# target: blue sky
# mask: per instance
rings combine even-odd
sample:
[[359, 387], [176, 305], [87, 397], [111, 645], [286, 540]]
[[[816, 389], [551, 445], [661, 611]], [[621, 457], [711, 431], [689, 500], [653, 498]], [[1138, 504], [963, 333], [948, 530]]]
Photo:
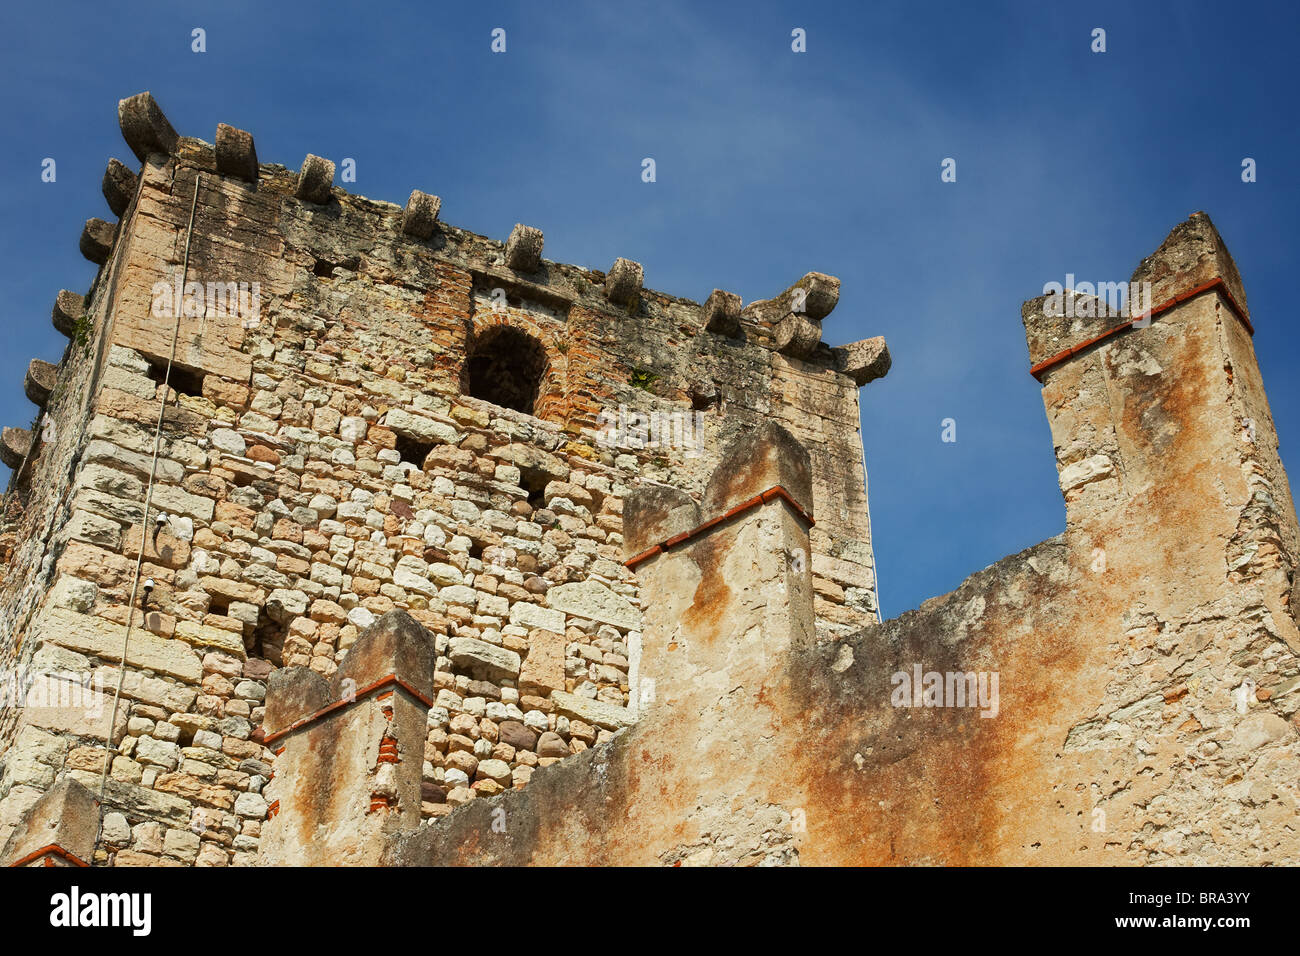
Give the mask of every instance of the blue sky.
[[[1284, 163], [1298, 155], [1294, 40], [1300, 15], [1282, 4], [1233, 9], [1207, 2], [1070, 4], [572, 3], [486, 3], [468, 12], [430, 4], [253, 3], [7, 4], [0, 14], [0, 120], [8, 131], [0, 155], [0, 285], [8, 343], [1, 356], [0, 423], [27, 426], [35, 413], [20, 385], [30, 357], [58, 361], [65, 341], [49, 325], [56, 290], [87, 290], [95, 269], [76, 250], [85, 218], [111, 218], [98, 187], [110, 155], [137, 165], [117, 132], [116, 100], [151, 89], [180, 133], [212, 140], [218, 121], [252, 131], [260, 159], [296, 168], [306, 152], [357, 161], [356, 193], [400, 203], [416, 187], [442, 196], [444, 220], [501, 239], [518, 220], [545, 230], [547, 258], [604, 269], [619, 255], [644, 263], [647, 286], [702, 301], [715, 286], [763, 299], [811, 269], [840, 276], [843, 295], [823, 329], [831, 345], [884, 334], [895, 361], [889, 377], [862, 390], [862, 419], [883, 611], [890, 617], [957, 586], [966, 575], [1064, 529], [1064, 511], [1038, 385], [1030, 376], [1018, 307], [1051, 280], [1123, 281], [1176, 223], [1200, 208], [1211, 214], [1241, 268], [1257, 333], [1256, 345], [1288, 468], [1300, 430], [1300, 390], [1290, 373], [1300, 355], [1300, 334], [1285, 326], [1299, 195]], [[957, 159], [957, 183], [940, 182], [942, 158]], [[1241, 183], [1242, 158], [1258, 161], [1258, 182]], [[1092, 28], [1107, 30], [1105, 54], [1090, 52]], [[807, 31], [807, 53], [791, 52], [791, 29]], [[642, 158], [656, 159], [657, 183], [641, 182]], [[494, 27], [506, 29], [506, 53], [489, 51]], [[43, 158], [57, 160], [57, 182], [41, 183]], [[941, 420], [956, 419], [957, 442], [941, 442]], [[191, 30], [205, 29], [207, 53], [191, 52]]]

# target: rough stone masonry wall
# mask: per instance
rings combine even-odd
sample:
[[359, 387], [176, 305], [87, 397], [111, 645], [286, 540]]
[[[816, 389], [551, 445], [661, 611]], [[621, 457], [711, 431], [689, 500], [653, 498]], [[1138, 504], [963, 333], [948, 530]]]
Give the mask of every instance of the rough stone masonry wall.
[[[0, 705], [0, 766], [16, 735], [22, 711], [11, 702], [15, 677], [32, 672], [36, 642], [23, 640], [34, 614], [46, 598], [57, 576], [56, 560], [67, 533], [72, 497], [68, 477], [86, 450], [97, 389], [108, 363], [109, 341], [102, 333], [112, 311], [126, 255], [125, 251], [99, 272], [85, 296], [66, 290], [58, 293], [53, 319], [71, 338], [61, 361], [57, 381], [30, 431], [24, 430], [28, 456], [15, 469], [4, 505], [4, 522], [0, 534], [0, 553], [6, 561], [0, 594], [0, 674], [6, 675]], [[123, 251], [129, 244], [129, 226], [124, 225]], [[134, 207], [123, 213], [123, 223], [130, 224]], [[4, 777], [0, 774], [0, 795], [7, 791]], [[6, 827], [4, 816], [0, 816], [0, 831]]]
[[[97, 793], [105, 754], [112, 756], [99, 863], [252, 864], [256, 855], [275, 754], [258, 739], [268, 677], [276, 667], [298, 665], [330, 677], [362, 628], [393, 607], [405, 608], [437, 637], [439, 664], [424, 759], [423, 816], [441, 816], [460, 803], [526, 784], [533, 771], [600, 742], [636, 718], [640, 612], [647, 599], [622, 563], [621, 500], [633, 484], [663, 481], [698, 495], [723, 443], [768, 416], [784, 420], [814, 451], [814, 496], [833, 532], [815, 530], [811, 550], [824, 626], [843, 632], [875, 607], [857, 414], [857, 366], [823, 346], [802, 360], [772, 350], [764, 320], [746, 316], [729, 335], [707, 331], [701, 306], [636, 287], [624, 306], [606, 299], [606, 275], [542, 261], [524, 277], [503, 265], [504, 245], [440, 224], [423, 238], [406, 229], [409, 210], [336, 192], [300, 199], [304, 177], [267, 165], [238, 176], [213, 146], [187, 139], [149, 144], [123, 126], [143, 165], [116, 233], [95, 229], [105, 264], [91, 296], [94, 327], [87, 358], [75, 350], [58, 375], [69, 397], [54, 405], [60, 439], [38, 452], [32, 498], [2, 601], [6, 653], [21, 655], [27, 670], [92, 682], [97, 708], [11, 707], [0, 781], [0, 841], [53, 781], [68, 776]], [[521, 328], [542, 344], [548, 364], [536, 418], [466, 396], [466, 355], [492, 325]], [[608, 448], [595, 439], [601, 412], [619, 407], [682, 412], [693, 403], [705, 411], [703, 448]], [[154, 285], [184, 273], [188, 282], [259, 282], [259, 312], [153, 315]], [[142, 578], [153, 582], [131, 632], [121, 711], [104, 748], [136, 561], [143, 543]], [[160, 400], [167, 405], [157, 465], [150, 462]], [[142, 505], [151, 468], [157, 477], [142, 543]], [[487, 312], [495, 289], [508, 289], [506, 308]], [[176, 332], [171, 389], [161, 385]]]

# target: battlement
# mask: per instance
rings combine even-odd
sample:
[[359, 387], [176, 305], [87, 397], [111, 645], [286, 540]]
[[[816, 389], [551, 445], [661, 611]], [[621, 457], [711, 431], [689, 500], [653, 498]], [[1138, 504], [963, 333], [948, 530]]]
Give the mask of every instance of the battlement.
[[[351, 241], [368, 228], [364, 251], [343, 256], [341, 262], [317, 260], [319, 266], [356, 270], [363, 257], [367, 263], [394, 262], [413, 243], [422, 243], [440, 259], [453, 262], [473, 275], [477, 287], [501, 287], [508, 295], [562, 312], [575, 306], [654, 321], [669, 316], [680, 335], [712, 334], [752, 343], [849, 375], [860, 386], [888, 371], [888, 354], [879, 338], [834, 349], [821, 341], [821, 324], [838, 303], [839, 279], [819, 273], [809, 273], [771, 299], [755, 301], [742, 308], [737, 294], [715, 289], [704, 304], [644, 287], [642, 264], [618, 257], [606, 272], [553, 262], [542, 257], [543, 231], [518, 223], [505, 242], [478, 235], [441, 220], [442, 198], [414, 189], [404, 206], [354, 195], [333, 184], [335, 163], [309, 153], [297, 173], [279, 164], [259, 163], [251, 134], [220, 123], [215, 144], [175, 134], [148, 92], [122, 101], [118, 109], [124, 137], [143, 164], [166, 154], [175, 164], [247, 183], [257, 193], [259, 202], [289, 201], [324, 235], [334, 232]], [[134, 182], [124, 164], [112, 159], [104, 177], [104, 192], [112, 208], [125, 214]], [[93, 262], [112, 248], [113, 231], [100, 220], [90, 220], [83, 236], [83, 250], [90, 242]]]

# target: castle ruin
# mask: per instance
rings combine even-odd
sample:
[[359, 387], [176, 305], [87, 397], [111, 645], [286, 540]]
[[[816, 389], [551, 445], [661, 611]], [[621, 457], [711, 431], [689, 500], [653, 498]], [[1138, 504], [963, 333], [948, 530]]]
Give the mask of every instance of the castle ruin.
[[38, 411], [31, 428], [4, 428], [0, 451], [13, 470], [1, 526], [0, 664], [11, 677], [0, 715], [0, 845], [6, 865], [545, 864], [1115, 864], [1300, 862], [1300, 637], [1293, 612], [1298, 525], [1257, 365], [1242, 279], [1208, 216], [1192, 215], [1133, 274], [1153, 290], [1150, 316], [1064, 317], [1034, 298], [1023, 309], [1031, 372], [1042, 382], [1067, 512], [1066, 532], [971, 576], [959, 588], [893, 620], [879, 621], [858, 407], [859, 389], [890, 369], [882, 338], [833, 347], [821, 340], [838, 298], [839, 280], [812, 272], [764, 301], [717, 289], [703, 304], [646, 289], [640, 264], [617, 258], [605, 274], [544, 260], [542, 232], [519, 224], [503, 243], [443, 223], [439, 197], [416, 190], [401, 208], [334, 188], [332, 162], [310, 154], [297, 172], [258, 161], [250, 133], [219, 125], [214, 144], [178, 136], [148, 92], [119, 103], [121, 130], [141, 169], [111, 160], [102, 186], [117, 223], [90, 219], [80, 249], [101, 268], [88, 293], [59, 292], [52, 319], [70, 342], [58, 365], [33, 360], [25, 386]]

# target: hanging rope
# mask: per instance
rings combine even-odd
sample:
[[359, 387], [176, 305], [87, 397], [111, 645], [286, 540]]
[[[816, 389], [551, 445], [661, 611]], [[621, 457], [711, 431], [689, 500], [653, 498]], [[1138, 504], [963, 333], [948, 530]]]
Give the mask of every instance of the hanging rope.
[[[134, 614], [146, 544], [149, 534], [148, 523], [160, 446], [171, 373], [178, 343], [183, 304], [177, 303], [175, 309], [175, 319], [169, 355], [163, 379], [158, 417], [155, 430], [149, 478], [144, 498], [140, 540], [128, 606], [128, 612], [120, 659], [119, 675], [105, 740], [105, 759], [100, 782], [98, 823], [94, 849], [98, 850], [102, 835], [105, 813], [104, 802], [113, 748], [113, 733], [123, 691], [129, 643], [134, 621]], [[183, 293], [188, 275], [191, 241], [202, 174], [196, 172], [195, 188], [191, 206], [184, 250], [181, 288]]]

